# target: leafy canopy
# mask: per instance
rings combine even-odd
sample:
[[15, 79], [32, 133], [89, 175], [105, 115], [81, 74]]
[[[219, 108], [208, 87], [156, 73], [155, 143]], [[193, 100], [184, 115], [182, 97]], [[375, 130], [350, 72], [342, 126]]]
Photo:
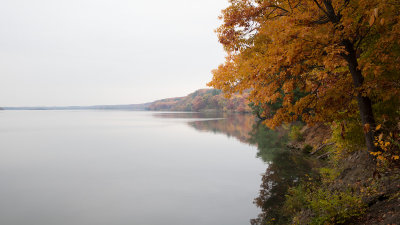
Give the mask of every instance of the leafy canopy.
[[[367, 96], [377, 103], [398, 104], [400, 83], [400, 56], [400, 0], [230, 0], [230, 6], [223, 10], [221, 18], [224, 22], [216, 31], [227, 53], [226, 62], [213, 71], [213, 78], [209, 85], [222, 90], [229, 94], [250, 90], [249, 100], [257, 105], [280, 103], [281, 107], [275, 113], [272, 118], [266, 120], [267, 125], [274, 127], [284, 122], [290, 122], [301, 118], [308, 123], [324, 121], [344, 120], [357, 114], [358, 110], [357, 103], [354, 97], [358, 95]], [[346, 48], [346, 43], [354, 47], [356, 62], [364, 79], [360, 87], [354, 86], [348, 63], [349, 52]], [[299, 97], [295, 96], [296, 92], [304, 93]], [[268, 114], [268, 109], [262, 113]]]

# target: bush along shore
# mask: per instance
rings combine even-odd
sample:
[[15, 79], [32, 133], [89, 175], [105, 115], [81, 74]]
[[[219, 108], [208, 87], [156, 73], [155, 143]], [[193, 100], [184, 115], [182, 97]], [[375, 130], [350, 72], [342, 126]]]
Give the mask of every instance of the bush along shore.
[[[310, 127], [297, 123], [290, 126], [289, 136], [291, 140], [287, 147], [295, 154], [302, 154], [304, 158], [312, 162], [313, 167], [310, 173], [302, 177], [300, 181], [287, 188], [284, 202], [281, 206], [279, 218], [266, 212], [256, 220], [252, 221], [253, 224], [358, 224], [380, 224], [384, 225], [399, 224], [400, 218], [400, 171], [398, 166], [384, 156], [378, 158], [369, 152], [362, 145], [356, 145], [357, 137], [362, 144], [362, 137], [355, 136], [350, 132], [343, 132], [341, 125], [334, 124], [330, 126], [319, 124]], [[385, 140], [383, 135], [375, 141], [376, 145], [382, 145], [388, 147], [398, 144], [398, 134], [391, 133], [391, 142]], [[384, 129], [382, 124], [378, 129]]]

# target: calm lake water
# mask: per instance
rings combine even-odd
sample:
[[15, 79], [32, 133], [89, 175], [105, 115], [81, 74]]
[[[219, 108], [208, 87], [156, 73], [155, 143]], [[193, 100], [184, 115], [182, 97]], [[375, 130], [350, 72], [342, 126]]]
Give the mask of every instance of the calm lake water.
[[257, 146], [248, 141], [252, 118], [248, 116], [238, 115], [234, 118], [225, 118], [194, 113], [169, 113], [122, 111], [0, 111], [0, 224], [13, 225], [81, 224], [146, 225], [238, 225], [249, 224], [250, 219], [255, 218], [261, 211], [252, 203], [260, 191], [261, 177], [268, 165], [257, 154]]
[[287, 224], [287, 218], [281, 214], [286, 190], [309, 170], [310, 166], [302, 158], [293, 154], [285, 148], [287, 140], [287, 129], [273, 131], [255, 122], [254, 117], [247, 115], [215, 115], [195, 113], [173, 113], [122, 111], [0, 111], [0, 224], [11, 225], [164, 225], [233, 225], [258, 224], [273, 220], [278, 224]]

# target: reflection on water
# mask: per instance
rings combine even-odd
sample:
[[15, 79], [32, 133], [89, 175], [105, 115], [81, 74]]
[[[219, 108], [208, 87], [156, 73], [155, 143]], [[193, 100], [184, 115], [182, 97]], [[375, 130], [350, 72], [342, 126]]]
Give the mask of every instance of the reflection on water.
[[[261, 125], [251, 115], [207, 113], [166, 113], [119, 111], [78, 111], [5, 111], [0, 114], [0, 148], [2, 154], [0, 158], [0, 198], [0, 224], [14, 225], [25, 224], [53, 224], [62, 225], [79, 224], [114, 225], [137, 224], [158, 225], [162, 224], [185, 225], [239, 225], [246, 224], [260, 213], [256, 206], [261, 207], [261, 215], [252, 222], [256, 224], [269, 218], [284, 221], [279, 211], [288, 185], [298, 180], [308, 169], [302, 158], [286, 150], [287, 134], [285, 129], [272, 131]], [[254, 205], [251, 201], [256, 197], [261, 173], [265, 171], [265, 167], [269, 167], [262, 179], [261, 189]], [[255, 159], [255, 150], [259, 159]]]
[[255, 225], [262, 224], [285, 224], [289, 223], [288, 219], [282, 214], [282, 209], [288, 188], [297, 182], [312, 170], [312, 166], [310, 162], [300, 154], [292, 152], [286, 148], [288, 140], [288, 130], [283, 128], [279, 128], [275, 130], [268, 129], [267, 127], [256, 121], [253, 116], [240, 114], [234, 114], [232, 115], [225, 115], [223, 120], [214, 120], [189, 122], [189, 125], [199, 130], [225, 134], [236, 138], [242, 142], [257, 146], [258, 151], [256, 155], [268, 164], [266, 171], [262, 178], [261, 188], [259, 194], [254, 203], [262, 209], [262, 213], [255, 219], [251, 220], [251, 224]]
[[0, 113], [0, 147], [1, 151], [0, 164], [0, 225], [45, 225], [49, 224], [66, 225], [76, 224], [117, 225], [135, 224], [140, 225], [159, 225], [163, 224], [180, 225], [239, 225], [248, 224], [260, 211], [252, 202], [257, 193], [260, 182], [259, 174], [264, 171], [265, 164], [254, 157], [256, 148], [224, 136], [194, 129], [187, 124], [194, 121], [209, 124], [209, 120], [224, 122], [221, 115], [203, 115], [195, 113], [170, 113], [162, 114], [151, 112], [84, 110], [70, 111], [4, 111]]
[[249, 137], [248, 142], [252, 144], [257, 145], [258, 149], [257, 156], [261, 158], [264, 162], [273, 163], [275, 158], [278, 154], [289, 153], [286, 147], [288, 140], [288, 133], [287, 129], [281, 128], [277, 128], [276, 130], [272, 130], [268, 128], [264, 125], [260, 123], [254, 123], [253, 128], [249, 134], [250, 138]]
[[156, 118], [172, 118], [181, 119], [185, 118], [196, 119], [219, 118], [223, 118], [224, 114], [222, 113], [205, 113], [187, 112], [154, 112], [156, 113], [152, 113], [152, 116]]
[[[229, 137], [234, 137], [240, 141], [245, 143], [249, 143], [251, 133], [256, 122], [254, 117], [250, 115], [242, 114], [220, 114], [218, 115], [214, 115], [215, 118], [219, 117], [224, 119], [209, 120], [205, 121], [195, 121], [187, 123], [194, 128], [198, 130], [203, 131], [217, 133], [221, 133], [226, 135]], [[213, 115], [206, 115], [210, 117]]]

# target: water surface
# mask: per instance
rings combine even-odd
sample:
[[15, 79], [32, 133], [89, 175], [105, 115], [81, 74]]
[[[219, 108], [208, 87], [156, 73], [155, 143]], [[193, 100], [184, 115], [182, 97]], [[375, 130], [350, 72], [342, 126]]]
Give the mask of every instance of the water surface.
[[251, 141], [254, 118], [246, 116], [227, 117], [223, 115], [208, 115], [193, 113], [165, 113], [122, 111], [0, 111], [0, 224], [15, 225], [44, 225], [48, 224], [67, 225], [111, 224], [116, 225], [130, 224], [143, 225], [238, 225], [249, 224], [250, 219], [255, 218], [260, 212], [252, 202], [258, 196], [261, 178], [267, 166], [257, 147], [261, 144]]

